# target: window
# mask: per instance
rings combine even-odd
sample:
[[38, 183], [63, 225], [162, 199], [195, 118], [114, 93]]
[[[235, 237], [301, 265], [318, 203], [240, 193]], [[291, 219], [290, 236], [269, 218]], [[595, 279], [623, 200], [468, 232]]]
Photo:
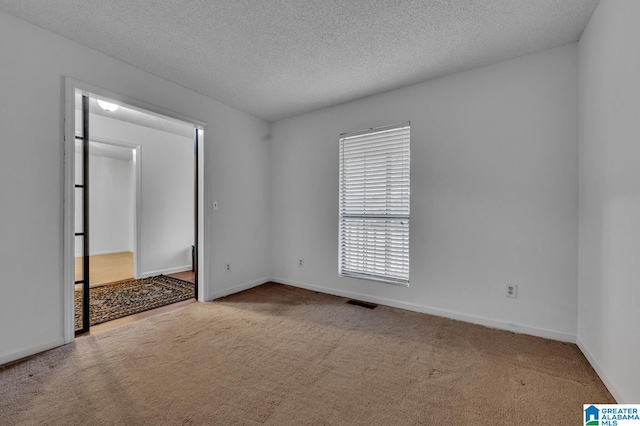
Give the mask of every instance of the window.
[[410, 122], [343, 135], [340, 139], [339, 213], [339, 272], [341, 276], [375, 280], [409, 286], [409, 233], [410, 211]]

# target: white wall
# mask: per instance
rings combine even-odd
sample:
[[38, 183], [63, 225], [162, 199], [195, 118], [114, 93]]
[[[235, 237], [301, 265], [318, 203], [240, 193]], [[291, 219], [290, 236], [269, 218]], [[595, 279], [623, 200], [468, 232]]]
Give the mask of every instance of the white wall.
[[[130, 66], [0, 12], [0, 131], [2, 135], [0, 146], [0, 266], [2, 273], [0, 284], [0, 364], [64, 343], [63, 284], [63, 219], [64, 171], [63, 162], [64, 76], [70, 77], [207, 123], [204, 145], [205, 179], [205, 199], [219, 201], [220, 209], [213, 214], [208, 208], [206, 219], [206, 240], [208, 276], [204, 277], [209, 284], [207, 298], [267, 279], [269, 275], [268, 143], [263, 142], [270, 129], [268, 123]], [[235, 265], [232, 272], [224, 273], [225, 260]]]
[[131, 197], [131, 189], [134, 183], [132, 172], [133, 165], [132, 161], [126, 161], [100, 156], [91, 156], [90, 183], [90, 195], [89, 202], [92, 234], [89, 241], [91, 254], [120, 252], [133, 250], [130, 237], [133, 231], [133, 209]]
[[580, 222], [579, 311], [578, 344], [619, 403], [638, 403], [640, 399], [640, 140], [640, 57], [637, 50], [640, 37], [640, 2], [633, 0], [601, 0], [579, 43], [580, 67]]
[[[91, 137], [101, 140], [117, 141], [132, 146], [141, 145], [141, 155], [136, 160], [141, 162], [141, 185], [140, 237], [138, 248], [140, 261], [139, 278], [190, 269], [191, 265], [191, 247], [194, 243], [194, 158], [193, 139], [159, 130], [94, 114], [90, 114]], [[91, 222], [91, 245], [95, 236], [96, 223]], [[90, 180], [90, 187], [93, 192], [94, 182]], [[93, 208], [93, 197], [89, 201]]]
[[[578, 49], [575, 43], [540, 53], [438, 79], [274, 123], [272, 127], [271, 178], [272, 257], [273, 275], [277, 281], [518, 331], [574, 342], [577, 329], [577, 246], [578, 188], [577, 81]], [[411, 251], [410, 288], [405, 288], [381, 283], [338, 277], [338, 134], [411, 120]], [[513, 300], [504, 297], [506, 283], [519, 284], [519, 297]], [[297, 258], [304, 258], [304, 268], [297, 267]]]
[[[99, 155], [90, 155], [90, 162], [90, 223], [91, 227], [90, 244], [90, 254], [94, 255], [129, 251], [133, 251], [133, 214], [134, 216], [132, 193], [135, 184], [133, 170], [133, 164], [132, 160], [126, 160]], [[76, 204], [75, 214], [76, 220], [76, 230], [82, 231], [82, 211], [81, 198]], [[82, 238], [77, 238], [78, 243], [75, 247], [75, 256], [82, 256]], [[76, 161], [76, 173], [82, 173], [80, 161]], [[77, 158], [82, 153], [75, 153]]]

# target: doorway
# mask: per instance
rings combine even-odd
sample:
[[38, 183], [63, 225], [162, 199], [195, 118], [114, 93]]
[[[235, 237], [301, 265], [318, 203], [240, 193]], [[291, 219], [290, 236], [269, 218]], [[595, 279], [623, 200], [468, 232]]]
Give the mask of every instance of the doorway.
[[[115, 102], [110, 98], [70, 83], [67, 99], [73, 98], [74, 110], [71, 118], [73, 135], [74, 165], [66, 167], [67, 181], [73, 188], [73, 196], [67, 197], [65, 218], [67, 225], [72, 215], [73, 227], [73, 303], [65, 303], [72, 313], [73, 335], [85, 333], [92, 327], [113, 317], [102, 315], [101, 309], [111, 310], [121, 317], [198, 296], [199, 282], [202, 222], [199, 213], [202, 198], [199, 150], [203, 132], [201, 126], [150, 111], [121, 101]], [[69, 243], [66, 248], [65, 273], [69, 263]], [[73, 200], [73, 210], [69, 216], [69, 198]], [[110, 293], [101, 300], [95, 299], [102, 293]], [[107, 101], [107, 110], [99, 105]], [[152, 297], [155, 288], [159, 297]]]
[[[135, 248], [137, 244], [136, 223], [136, 200], [140, 194], [139, 169], [141, 153], [141, 147], [125, 143], [90, 138], [89, 147], [89, 194], [89, 215], [92, 228], [90, 243], [90, 288], [137, 277], [137, 258]], [[82, 230], [83, 204], [81, 197], [76, 197], [75, 220], [77, 232]], [[81, 277], [83, 246], [77, 243], [75, 247], [75, 272], [77, 279]], [[75, 152], [76, 158], [76, 181], [82, 181], [77, 178], [83, 174], [82, 145], [77, 143]]]

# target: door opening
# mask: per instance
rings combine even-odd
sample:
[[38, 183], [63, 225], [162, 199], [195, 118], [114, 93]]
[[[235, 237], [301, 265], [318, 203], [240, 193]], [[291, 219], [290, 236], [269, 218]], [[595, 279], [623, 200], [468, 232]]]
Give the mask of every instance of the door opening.
[[[72, 241], [65, 245], [65, 274], [73, 291], [65, 291], [65, 312], [74, 333], [65, 332], [65, 341], [72, 341], [72, 336], [88, 332], [91, 326], [111, 317], [99, 311], [100, 306], [117, 304], [117, 298], [129, 300], [142, 299], [141, 306], [129, 310], [116, 306], [116, 315], [136, 313], [152, 308], [191, 298], [198, 299], [203, 269], [199, 258], [203, 253], [202, 187], [202, 126], [146, 110], [121, 101], [119, 115], [97, 109], [98, 101], [111, 99], [68, 81], [68, 100], [73, 99], [73, 115], [67, 107], [67, 119], [74, 127], [68, 126], [65, 141], [72, 132], [74, 144], [65, 144], [75, 152], [72, 165], [67, 155], [66, 178], [68, 188], [65, 214], [66, 234], [73, 233], [72, 238], [65, 236], [65, 241]], [[130, 280], [97, 279], [94, 268], [98, 265], [98, 256], [108, 259], [117, 257], [124, 253], [132, 254], [127, 261], [133, 264]], [[166, 295], [150, 301], [149, 288], [159, 288], [158, 294]], [[131, 170], [127, 175], [107, 175], [112, 169]], [[99, 293], [114, 292], [117, 287], [118, 295], [108, 294], [96, 303]], [[126, 181], [134, 184], [127, 199]], [[167, 297], [167, 287], [174, 293]], [[132, 212], [127, 218], [122, 212]]]
[[[137, 276], [137, 235], [135, 231], [137, 227], [136, 202], [140, 195], [140, 175], [141, 147], [112, 141], [101, 141], [91, 138], [89, 145], [89, 202], [89, 214], [92, 233], [89, 246], [90, 264], [89, 276], [90, 280], [90, 288], [127, 279], [132, 279]], [[79, 272], [82, 253], [76, 246], [76, 276]], [[80, 209], [77, 205], [76, 210], [76, 224], [80, 220]], [[80, 157], [82, 153], [76, 150], [76, 158]]]

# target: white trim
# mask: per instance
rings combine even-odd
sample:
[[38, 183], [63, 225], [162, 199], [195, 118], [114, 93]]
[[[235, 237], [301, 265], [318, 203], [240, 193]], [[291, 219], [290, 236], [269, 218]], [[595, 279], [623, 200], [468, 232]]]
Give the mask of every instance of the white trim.
[[271, 278], [262, 278], [246, 283], [238, 285], [228, 289], [218, 291], [213, 293], [209, 299], [212, 300], [230, 295], [236, 293], [250, 289], [266, 283], [272, 281]]
[[198, 297], [198, 301], [205, 302], [210, 290], [208, 272], [208, 262], [204, 262], [205, 258], [204, 253], [208, 253], [210, 246], [210, 239], [209, 228], [205, 226], [206, 222], [208, 197], [205, 191], [205, 169], [204, 152], [205, 148], [204, 139], [204, 129], [201, 127], [197, 127], [197, 132], [194, 137], [197, 137], [198, 157], [198, 174], [197, 178], [198, 186], [198, 238], [197, 257]]
[[141, 273], [139, 278], [145, 278], [154, 276], [171, 274], [179, 272], [187, 271], [191, 271], [193, 265], [186, 265], [184, 266], [164, 269], [160, 270], [152, 271]]
[[290, 280], [283, 278], [273, 277], [272, 281], [306, 289], [348, 298], [353, 298], [364, 301], [398, 308], [457, 320], [480, 325], [496, 329], [504, 330], [516, 333], [526, 334], [564, 342], [575, 343], [576, 336], [568, 333], [540, 328], [522, 324], [516, 324], [468, 314], [432, 307], [403, 302], [391, 299], [381, 298], [340, 290], [333, 289], [297, 281]]
[[142, 211], [142, 145], [137, 145], [134, 150], [135, 157], [134, 166], [134, 189], [133, 236], [133, 256], [134, 278], [138, 278], [141, 267], [141, 250], [142, 244], [140, 243], [142, 239], [141, 235]]
[[[145, 113], [150, 113], [161, 118], [169, 118], [183, 122], [191, 125], [192, 124], [196, 127], [205, 127], [207, 123], [195, 119], [150, 103], [126, 96], [115, 93], [69, 77], [65, 78], [66, 83], [71, 85], [76, 89], [90, 93], [96, 97], [108, 98], [119, 103], [127, 104], [128, 108], [138, 109]], [[74, 97], [74, 112], [75, 110], [75, 95]]]
[[65, 344], [65, 339], [61, 337], [54, 340], [36, 345], [22, 348], [18, 350], [12, 351], [8, 351], [4, 353], [0, 354], [0, 365], [1, 365], [18, 360], [36, 354], [61, 346]]
[[577, 340], [577, 345], [596, 373], [600, 378], [606, 387], [615, 399], [617, 403], [630, 403], [635, 402], [625, 397], [618, 387], [614, 382], [605, 372], [601, 365], [597, 360], [593, 353], [581, 338], [578, 335]]
[[69, 78], [65, 80], [65, 108], [63, 144], [64, 148], [64, 191], [63, 214], [63, 308], [63, 343], [72, 343], [75, 337], [74, 324], [74, 292], [75, 286], [70, 285], [75, 281], [75, 238], [74, 234], [75, 228], [75, 123], [75, 86]]

